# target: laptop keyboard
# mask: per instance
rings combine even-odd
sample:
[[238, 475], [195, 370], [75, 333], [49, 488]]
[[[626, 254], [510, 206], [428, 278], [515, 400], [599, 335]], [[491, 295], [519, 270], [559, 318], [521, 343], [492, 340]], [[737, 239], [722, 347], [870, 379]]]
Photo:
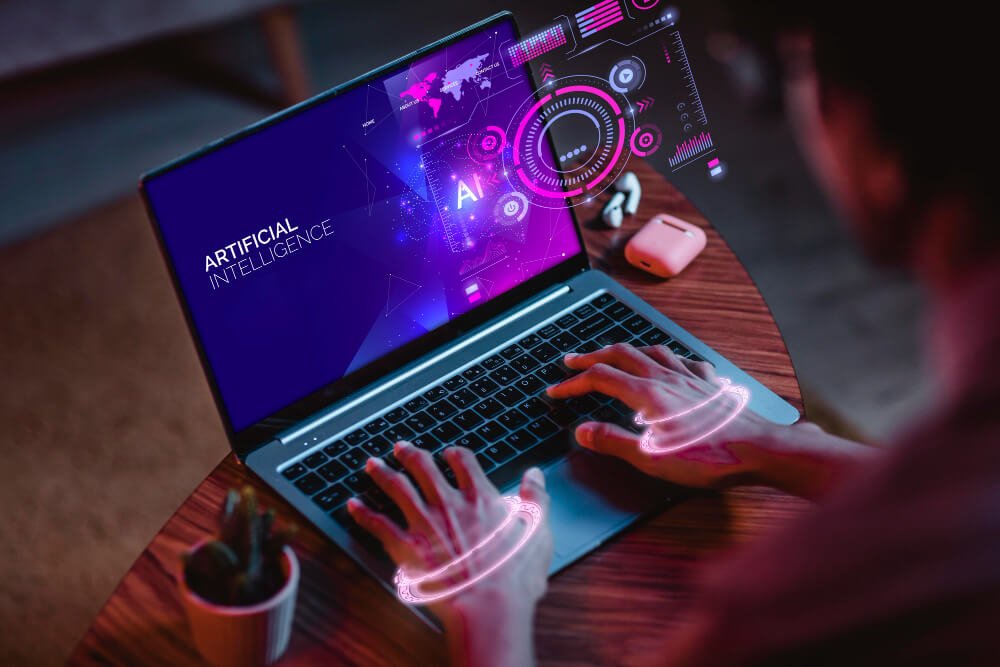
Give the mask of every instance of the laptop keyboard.
[[543, 390], [571, 374], [560, 361], [566, 352], [591, 352], [607, 345], [623, 342], [639, 346], [666, 345], [677, 355], [698, 360], [702, 359], [607, 292], [531, 332], [444, 381], [377, 416], [365, 424], [282, 469], [281, 474], [351, 533], [374, 548], [373, 541], [347, 514], [346, 501], [356, 494], [372, 507], [406, 525], [398, 509], [363, 470], [368, 457], [380, 457], [397, 471], [402, 468], [391, 452], [396, 440], [406, 440], [431, 453], [446, 479], [455, 484], [454, 474], [441, 456], [447, 446], [463, 446], [473, 451], [490, 480], [500, 488], [518, 479], [527, 467], [549, 463], [572, 450], [574, 425], [588, 420], [607, 421], [634, 429], [633, 411], [619, 401], [597, 394], [565, 400], [550, 399]]

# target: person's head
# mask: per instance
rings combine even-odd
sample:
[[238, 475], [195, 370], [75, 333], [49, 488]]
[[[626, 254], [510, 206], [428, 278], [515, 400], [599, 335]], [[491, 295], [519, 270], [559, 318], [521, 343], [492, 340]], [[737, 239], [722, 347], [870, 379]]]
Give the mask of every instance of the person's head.
[[914, 268], [935, 278], [948, 280], [1000, 250], [1000, 233], [992, 219], [992, 130], [996, 77], [990, 55], [992, 20], [978, 8], [946, 4], [930, 9], [915, 2], [900, 7], [875, 1], [816, 2], [777, 0], [740, 4], [732, 0], [732, 34], [762, 55], [761, 62], [775, 62], [789, 120], [820, 184], [854, 228], [867, 252], [878, 260]]

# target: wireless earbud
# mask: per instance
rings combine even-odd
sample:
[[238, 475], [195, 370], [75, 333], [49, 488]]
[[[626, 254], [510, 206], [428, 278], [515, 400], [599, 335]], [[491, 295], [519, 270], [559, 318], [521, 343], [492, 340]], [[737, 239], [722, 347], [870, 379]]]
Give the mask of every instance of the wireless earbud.
[[607, 203], [602, 211], [602, 220], [609, 226], [615, 228], [621, 227], [623, 220], [623, 205], [626, 201], [626, 195], [621, 192], [616, 192]]
[[627, 196], [624, 207], [624, 212], [628, 215], [633, 215], [637, 212], [642, 193], [639, 180], [633, 172], [625, 172], [616, 181], [614, 185], [615, 189], [619, 192], [626, 193]]

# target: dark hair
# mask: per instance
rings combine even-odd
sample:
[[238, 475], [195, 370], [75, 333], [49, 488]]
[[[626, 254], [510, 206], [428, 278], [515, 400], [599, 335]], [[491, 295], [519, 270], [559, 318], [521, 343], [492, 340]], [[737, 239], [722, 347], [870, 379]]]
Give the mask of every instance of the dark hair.
[[769, 62], [777, 62], [774, 51], [779, 33], [806, 28], [814, 37], [815, 65], [823, 90], [836, 87], [855, 92], [870, 101], [875, 126], [887, 145], [899, 151], [916, 199], [927, 198], [949, 190], [967, 194], [982, 216], [984, 231], [994, 242], [1000, 236], [989, 220], [993, 214], [993, 125], [996, 121], [995, 57], [988, 52], [1000, 36], [991, 17], [970, 3], [950, 2], [931, 7], [926, 4], [847, 0], [836, 2], [825, 0], [743, 2], [729, 0], [731, 31], [753, 43]]

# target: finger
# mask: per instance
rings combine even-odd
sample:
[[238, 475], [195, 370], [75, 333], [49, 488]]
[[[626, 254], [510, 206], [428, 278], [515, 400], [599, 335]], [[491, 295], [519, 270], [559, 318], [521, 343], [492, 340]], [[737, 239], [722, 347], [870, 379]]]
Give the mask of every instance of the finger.
[[491, 491], [496, 494], [496, 489], [486, 476], [475, 456], [469, 449], [455, 446], [445, 450], [444, 456], [455, 474], [459, 489], [471, 498], [487, 494]]
[[584, 370], [598, 363], [604, 363], [630, 374], [641, 377], [649, 377], [661, 370], [660, 366], [636, 348], [631, 345], [623, 343], [617, 343], [586, 354], [576, 354], [572, 353], [565, 355], [564, 362], [567, 367], [576, 370]]
[[615, 456], [631, 462], [640, 451], [641, 436], [616, 425], [603, 422], [585, 422], [577, 427], [575, 434], [577, 440], [581, 446], [596, 452]]
[[407, 541], [406, 533], [393, 521], [386, 516], [367, 507], [363, 502], [356, 498], [350, 498], [347, 504], [348, 512], [357, 524], [378, 539], [388, 552], [392, 548], [401, 545]]
[[404, 468], [416, 482], [421, 492], [428, 503], [439, 507], [443, 505], [445, 489], [451, 489], [438, 468], [434, 463], [432, 457], [427, 451], [415, 447], [405, 441], [396, 442], [394, 450], [395, 455]]
[[696, 361], [684, 358], [679, 359], [690, 372], [701, 379], [714, 383], [716, 377], [715, 368], [710, 362], [704, 361]]
[[680, 357], [676, 356], [668, 347], [661, 345], [656, 345], [639, 348], [641, 352], [655, 362], [668, 369], [677, 372], [684, 372], [687, 368]]
[[400, 509], [411, 527], [416, 524], [427, 520], [427, 509], [423, 500], [409, 479], [404, 474], [394, 471], [379, 458], [369, 458], [366, 463], [365, 469], [368, 474]]
[[657, 385], [653, 381], [632, 375], [602, 363], [598, 363], [579, 374], [547, 389], [548, 395], [554, 398], [567, 398], [579, 396], [594, 392], [598, 392], [623, 401], [633, 409], [640, 410], [647, 406], [655, 394]]
[[534, 502], [538, 504], [546, 511], [549, 504], [549, 497], [545, 485], [545, 478], [543, 472], [537, 467], [531, 467], [523, 475], [519, 490], [519, 496], [524, 500]]

